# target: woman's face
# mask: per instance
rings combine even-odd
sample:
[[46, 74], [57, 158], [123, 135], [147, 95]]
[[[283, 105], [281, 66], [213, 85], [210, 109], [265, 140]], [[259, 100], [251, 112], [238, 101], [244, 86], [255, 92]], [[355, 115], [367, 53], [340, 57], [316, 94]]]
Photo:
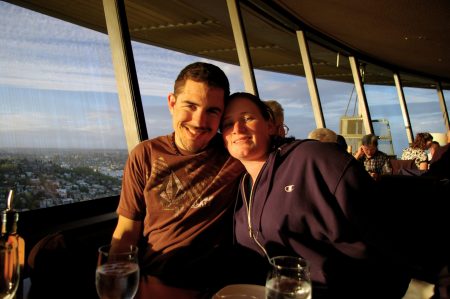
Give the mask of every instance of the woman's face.
[[226, 106], [222, 122], [222, 130], [224, 143], [231, 155], [243, 162], [248, 161], [265, 161], [269, 153], [270, 135], [274, 134], [274, 127], [272, 122], [264, 119], [258, 107], [250, 100], [243, 97], [235, 98]]

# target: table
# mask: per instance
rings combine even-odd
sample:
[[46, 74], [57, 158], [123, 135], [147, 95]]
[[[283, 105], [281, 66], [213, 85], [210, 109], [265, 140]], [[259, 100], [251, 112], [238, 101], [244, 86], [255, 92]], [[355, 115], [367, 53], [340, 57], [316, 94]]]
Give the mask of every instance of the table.
[[139, 287], [138, 292], [135, 297], [135, 299], [175, 299], [202, 299], [211, 298], [212, 294], [206, 291], [205, 292], [182, 288], [170, 286], [165, 284], [160, 280], [156, 277], [152, 276], [142, 276]]

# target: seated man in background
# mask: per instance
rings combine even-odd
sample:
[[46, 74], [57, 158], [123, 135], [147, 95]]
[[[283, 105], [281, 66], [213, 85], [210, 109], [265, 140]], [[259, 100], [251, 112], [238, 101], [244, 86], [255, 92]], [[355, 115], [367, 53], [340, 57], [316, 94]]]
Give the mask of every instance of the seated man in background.
[[362, 144], [354, 155], [355, 159], [363, 163], [366, 170], [375, 180], [378, 180], [381, 175], [386, 174], [392, 174], [392, 168], [390, 162], [389, 156], [383, 152], [378, 150], [378, 136], [371, 134], [369, 134], [362, 137]]

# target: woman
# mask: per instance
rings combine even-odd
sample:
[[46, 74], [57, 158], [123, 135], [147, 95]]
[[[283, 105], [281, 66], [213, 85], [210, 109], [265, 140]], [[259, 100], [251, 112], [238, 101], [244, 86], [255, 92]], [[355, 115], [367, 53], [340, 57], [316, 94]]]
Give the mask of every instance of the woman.
[[433, 136], [428, 133], [418, 133], [410, 147], [404, 149], [400, 160], [415, 160], [416, 167], [420, 170], [428, 170], [428, 164], [429, 162], [427, 153], [425, 151], [430, 147], [433, 140]]
[[401, 298], [406, 290], [409, 280], [398, 274], [396, 267], [387, 261], [382, 267], [363, 239], [364, 230], [367, 226], [364, 206], [371, 192], [374, 182], [360, 164], [350, 155], [342, 151], [336, 143], [324, 143], [313, 140], [304, 140], [284, 139], [275, 144], [272, 136], [276, 133], [271, 118], [271, 112], [258, 97], [247, 93], [236, 93], [231, 96], [225, 109], [221, 128], [225, 145], [232, 156], [240, 160], [248, 171], [241, 180], [240, 192], [243, 202], [237, 209], [235, 216], [237, 241], [242, 245], [269, 257], [284, 255], [302, 256], [310, 262], [313, 285], [313, 298]]

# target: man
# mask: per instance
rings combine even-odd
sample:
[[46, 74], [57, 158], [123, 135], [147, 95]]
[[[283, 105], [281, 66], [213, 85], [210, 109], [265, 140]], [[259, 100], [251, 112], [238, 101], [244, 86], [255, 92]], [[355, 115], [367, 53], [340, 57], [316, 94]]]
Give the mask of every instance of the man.
[[201, 289], [207, 286], [214, 287], [216, 283], [225, 281], [224, 277], [227, 260], [224, 254], [232, 240], [232, 216], [237, 189], [238, 179], [243, 171], [242, 165], [236, 160], [232, 159], [224, 148], [221, 138], [217, 133], [226, 99], [229, 95], [229, 82], [222, 70], [211, 64], [198, 62], [185, 66], [176, 79], [173, 93], [168, 94], [168, 107], [171, 113], [174, 133], [145, 141], [136, 146], [130, 154], [125, 166], [120, 201], [117, 211], [119, 215], [117, 226], [113, 234], [112, 244], [117, 248], [139, 244], [140, 252], [142, 256], [141, 273], [155, 277], [167, 284]]
[[362, 137], [362, 145], [358, 149], [354, 156], [357, 160], [363, 163], [366, 170], [375, 180], [378, 180], [382, 174], [392, 174], [392, 169], [389, 157], [384, 153], [378, 150], [378, 137], [372, 134], [369, 134]]
[[284, 123], [284, 110], [280, 103], [278, 101], [272, 100], [267, 100], [263, 102], [271, 109], [271, 110], [273, 114], [276, 133], [281, 137], [286, 137], [287, 133], [288, 133], [289, 129]]

